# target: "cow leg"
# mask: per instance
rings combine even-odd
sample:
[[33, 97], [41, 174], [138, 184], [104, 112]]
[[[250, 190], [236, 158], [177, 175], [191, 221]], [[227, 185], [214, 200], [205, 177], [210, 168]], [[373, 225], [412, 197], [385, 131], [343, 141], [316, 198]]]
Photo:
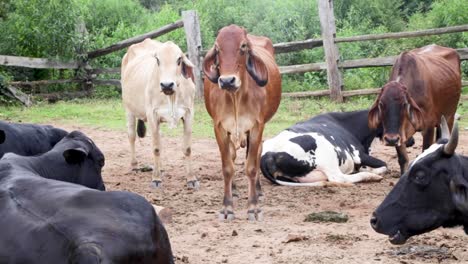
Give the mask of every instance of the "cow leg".
[[249, 149], [247, 155], [246, 170], [246, 174], [248, 178], [248, 218], [251, 222], [256, 220], [261, 221], [263, 218], [263, 214], [258, 204], [259, 194], [256, 187], [258, 174], [259, 164], [260, 158], [261, 144], [263, 129], [264, 128], [262, 124], [259, 124], [253, 128], [248, 135]]
[[[234, 165], [237, 155], [237, 151], [233, 142], [231, 140], [229, 145], [232, 161]], [[234, 182], [234, 178], [232, 181], [232, 193], [233, 197], [238, 198], [240, 197], [239, 192], [237, 188], [235, 183]]]
[[[260, 177], [257, 172], [256, 189], [259, 199], [263, 200], [264, 195], [263, 194], [262, 187], [261, 189]], [[261, 143], [258, 151], [257, 162], [257, 171], [258, 173], [259, 164], [261, 160], [262, 146], [262, 144]]]
[[128, 110], [126, 110], [127, 128], [128, 139], [130, 144], [131, 164], [132, 169], [137, 167], [137, 163], [135, 151], [136, 130], [136, 117]]
[[429, 127], [429, 128], [423, 131], [423, 151], [430, 147], [434, 142], [434, 136], [435, 128], [433, 127]]
[[[387, 164], [383, 161], [381, 160], [366, 154], [362, 153], [361, 156], [361, 166], [365, 166], [371, 168], [369, 171], [380, 175], [387, 171]], [[366, 171], [362, 168], [360, 168], [360, 171]]]
[[161, 168], [160, 151], [161, 153], [160, 144], [160, 125], [159, 118], [155, 116], [155, 117], [151, 118], [151, 121], [147, 122], [150, 124], [151, 128], [152, 138], [153, 160], [154, 167], [152, 177], [152, 187], [157, 188], [162, 187]]
[[230, 138], [226, 130], [225, 131], [218, 123], [215, 127], [215, 134], [218, 146], [220, 151], [222, 163], [222, 171], [224, 179], [224, 191], [223, 208], [220, 212], [219, 216], [220, 220], [233, 220], [234, 218], [233, 202], [232, 193], [232, 180], [235, 172], [234, 167], [234, 163], [232, 158], [232, 154], [230, 148]]
[[408, 167], [408, 156], [406, 146], [407, 145], [403, 144], [401, 145], [396, 147], [397, 154], [398, 156], [398, 160], [400, 167], [400, 172], [402, 176], [407, 169]]
[[186, 177], [187, 183], [187, 187], [190, 189], [198, 190], [200, 186], [200, 184], [197, 178], [193, 172], [192, 170], [191, 157], [191, 152], [192, 130], [192, 118], [189, 113], [183, 120], [184, 122], [184, 129], [183, 148], [185, 168]]

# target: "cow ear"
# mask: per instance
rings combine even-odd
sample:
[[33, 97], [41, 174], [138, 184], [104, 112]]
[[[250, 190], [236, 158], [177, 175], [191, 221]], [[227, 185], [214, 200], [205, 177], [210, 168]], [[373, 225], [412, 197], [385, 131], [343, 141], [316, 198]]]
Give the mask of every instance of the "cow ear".
[[63, 156], [68, 164], [78, 164], [84, 161], [86, 158], [88, 154], [88, 152], [82, 148], [74, 148], [72, 149], [68, 149], [63, 152]]
[[452, 196], [452, 199], [454, 203], [456, 208], [462, 212], [464, 214], [468, 214], [468, 183], [460, 176], [462, 175], [455, 175], [450, 182], [450, 188]]
[[409, 105], [408, 106], [408, 113], [409, 119], [416, 131], [420, 131], [423, 129], [424, 125], [424, 121], [423, 117], [422, 112], [419, 107], [413, 99], [408, 95], [408, 97], [407, 95]]
[[376, 100], [369, 110], [368, 117], [368, 125], [371, 130], [374, 130], [378, 128], [380, 124], [380, 112], [379, 105], [380, 99], [382, 92], [381, 92]]
[[195, 82], [194, 75], [193, 71], [194, 67], [193, 63], [189, 60], [185, 54], [183, 54], [182, 57], [182, 67], [181, 71], [184, 78], [188, 79], [188, 78], [192, 79], [193, 82]]
[[4, 143], [5, 141], [6, 136], [4, 131], [2, 130], [0, 130], [0, 144]]
[[250, 75], [258, 85], [262, 87], [266, 85], [268, 81], [268, 71], [267, 67], [261, 58], [257, 55], [256, 54], [252, 48], [248, 53], [246, 62], [247, 70]]
[[204, 59], [203, 66], [203, 70], [205, 75], [210, 81], [214, 83], [218, 83], [219, 74], [217, 56], [217, 52], [215, 48], [213, 46], [207, 53]]

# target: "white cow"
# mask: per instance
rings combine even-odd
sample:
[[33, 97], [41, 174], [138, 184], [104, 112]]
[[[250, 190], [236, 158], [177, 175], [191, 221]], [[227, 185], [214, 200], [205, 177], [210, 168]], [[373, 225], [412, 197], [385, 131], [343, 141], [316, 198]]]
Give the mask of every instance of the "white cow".
[[171, 128], [176, 126], [181, 118], [184, 125], [183, 153], [184, 151], [188, 188], [199, 188], [199, 182], [192, 172], [191, 167], [191, 138], [194, 109], [195, 86], [193, 80], [193, 65], [178, 46], [170, 41], [163, 43], [146, 38], [143, 42], [130, 46], [122, 59], [121, 74], [122, 93], [123, 103], [126, 111], [128, 134], [131, 152], [131, 166], [136, 168], [137, 164], [135, 153], [136, 122], [138, 118], [138, 136], [143, 137], [145, 132], [143, 121], [147, 121], [151, 129], [154, 164], [152, 183], [153, 187], [157, 188], [161, 186], [161, 164], [160, 155], [161, 151], [160, 132], [160, 122], [167, 122]]

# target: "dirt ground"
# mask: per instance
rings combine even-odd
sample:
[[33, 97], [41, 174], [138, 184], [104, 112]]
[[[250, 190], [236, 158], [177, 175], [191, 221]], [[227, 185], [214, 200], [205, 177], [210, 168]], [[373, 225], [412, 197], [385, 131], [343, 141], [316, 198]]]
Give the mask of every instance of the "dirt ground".
[[[240, 192], [240, 197], [235, 204], [236, 221], [228, 222], [218, 221], [218, 212], [221, 208], [223, 190], [222, 185], [221, 163], [215, 139], [193, 139], [192, 151], [194, 172], [202, 183], [199, 192], [186, 189], [181, 139], [163, 137], [162, 157], [165, 174], [162, 191], [154, 191], [150, 186], [151, 172], [131, 172], [127, 138], [124, 132], [78, 126], [61, 126], [69, 130], [79, 129], [91, 137], [105, 154], [106, 160], [103, 175], [108, 190], [125, 190], [135, 192], [145, 197], [152, 203], [173, 209], [173, 221], [166, 226], [177, 263], [359, 263], [468, 263], [467, 238], [461, 228], [451, 229], [439, 229], [431, 233], [411, 238], [404, 246], [392, 246], [386, 236], [375, 233], [370, 226], [369, 221], [370, 215], [397, 181], [398, 166], [394, 149], [374, 142], [372, 154], [388, 163], [390, 171], [385, 174], [384, 180], [378, 183], [363, 183], [347, 188], [278, 187], [272, 185], [261, 176], [265, 196], [262, 205], [265, 221], [252, 223], [246, 220], [247, 183], [243, 165], [245, 153], [242, 148], [238, 154], [236, 183]], [[347, 213], [350, 219], [345, 223], [319, 223], [303, 222], [308, 213], [330, 210]], [[150, 138], [146, 138], [137, 143], [137, 158], [141, 164], [151, 164]], [[457, 153], [468, 153], [468, 133], [462, 131]], [[419, 134], [416, 138], [417, 145], [409, 150], [412, 159], [420, 153], [421, 139]], [[288, 235], [299, 235], [303, 237], [301, 241], [286, 243]]]

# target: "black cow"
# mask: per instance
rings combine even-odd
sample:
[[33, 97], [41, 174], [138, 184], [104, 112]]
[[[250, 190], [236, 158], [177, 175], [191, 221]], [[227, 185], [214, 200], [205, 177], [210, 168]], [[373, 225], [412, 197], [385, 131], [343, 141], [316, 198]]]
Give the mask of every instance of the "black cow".
[[445, 118], [442, 122], [442, 139], [431, 146], [415, 159], [392, 190], [373, 214], [371, 221], [371, 225], [375, 231], [389, 236], [391, 244], [404, 244], [409, 237], [431, 231], [441, 226], [448, 227], [463, 225], [466, 233], [468, 229], [468, 157], [455, 154], [455, 149], [458, 142], [458, 128], [455, 123], [451, 137]]
[[66, 131], [47, 125], [25, 124], [11, 123], [0, 121], [0, 144], [0, 158], [2, 158], [4, 154], [9, 152], [24, 156], [31, 156], [47, 152], [65, 136], [68, 134]]
[[[20, 170], [33, 171], [42, 177], [52, 179], [79, 184], [91, 188], [101, 190], [105, 190], [105, 188], [101, 174], [102, 167], [104, 166], [104, 156], [97, 146], [89, 138], [79, 131], [74, 131], [67, 135], [48, 152], [35, 156], [22, 156], [11, 153], [6, 153], [2, 159], [0, 159], [0, 164], [11, 164], [15, 169]], [[5, 142], [10, 142], [9, 134], [6, 134]], [[4, 144], [0, 143], [0, 147]]]
[[[368, 180], [366, 181], [383, 179], [379, 174], [386, 171], [386, 163], [369, 155], [369, 148], [375, 137], [381, 136], [382, 128], [373, 131], [368, 128], [367, 120], [368, 110], [341, 113], [337, 112], [318, 115], [304, 122], [298, 123], [283, 131], [275, 137], [264, 142], [261, 160], [261, 169], [265, 177], [274, 183], [286, 185], [320, 186], [330, 184], [326, 181], [336, 183], [336, 185], [353, 183]], [[352, 174], [363, 165], [373, 168], [372, 172], [364, 171]]]
[[[15, 159], [0, 161], [0, 263], [78, 263], [82, 264], [107, 263], [173, 263], [173, 258], [170, 243], [166, 232], [151, 204], [137, 194], [117, 191], [105, 192], [90, 189], [80, 185], [43, 178], [37, 168], [47, 169], [47, 167], [24, 166], [21, 161], [19, 165]], [[96, 156], [86, 155], [86, 161], [79, 163], [83, 172], [92, 171], [101, 166], [102, 159], [95, 159]], [[75, 174], [77, 166], [64, 166], [63, 169], [55, 171], [57, 178], [63, 178]], [[64, 155], [68, 161], [76, 162], [83, 159], [83, 152], [74, 148]], [[72, 132], [69, 136], [74, 137], [77, 132]]]

